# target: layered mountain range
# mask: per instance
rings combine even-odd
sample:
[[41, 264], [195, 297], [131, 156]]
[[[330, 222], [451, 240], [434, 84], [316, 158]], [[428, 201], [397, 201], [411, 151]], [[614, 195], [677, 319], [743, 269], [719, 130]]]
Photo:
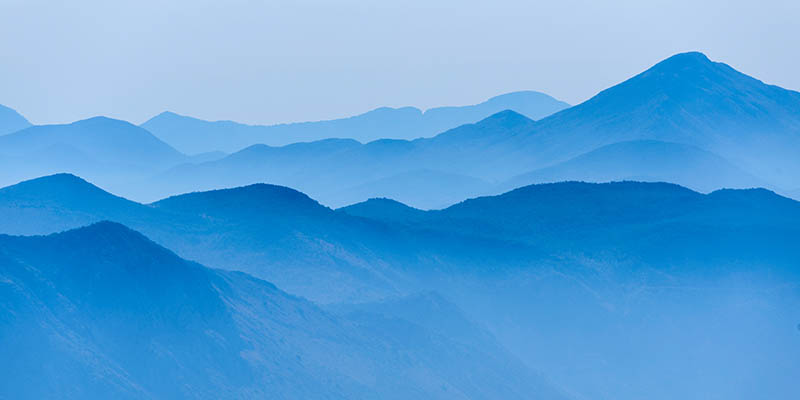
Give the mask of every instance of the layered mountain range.
[[[679, 183], [701, 191], [765, 186], [789, 195], [798, 183], [797, 149], [800, 144], [800, 93], [768, 85], [697, 53], [678, 54], [580, 104], [536, 121], [512, 111], [501, 112], [477, 123], [460, 126], [430, 138], [411, 140], [380, 140], [364, 144], [348, 141], [323, 141], [280, 147], [254, 146], [214, 162], [176, 167], [151, 181], [165, 193], [171, 188], [181, 191], [240, 185], [260, 180], [296, 187], [335, 207], [362, 200], [357, 196], [391, 197], [421, 208], [440, 208], [474, 195], [498, 193], [518, 185], [570, 179], [598, 182], [631, 179]], [[430, 196], [428, 188], [441, 186], [448, 195]]]
[[[748, 398], [757, 393], [769, 393], [778, 399], [791, 392], [793, 371], [800, 372], [794, 349], [800, 282], [796, 244], [800, 237], [800, 203], [764, 190], [720, 190], [706, 195], [673, 184], [630, 182], [599, 184], [572, 182], [527, 186], [501, 195], [472, 199], [438, 211], [422, 211], [388, 199], [376, 199], [333, 211], [292, 188], [264, 185], [191, 193], [144, 205], [115, 196], [75, 176], [62, 174], [26, 182], [0, 190], [0, 232], [17, 235], [47, 234], [109, 220], [134, 228], [181, 257], [227, 271], [244, 271], [315, 303], [317, 307], [361, 327], [369, 337], [395, 342], [394, 333], [416, 336], [404, 322], [368, 313], [373, 304], [395, 304], [396, 299], [420, 297], [430, 300], [440, 297], [463, 311], [463, 319], [487, 328], [484, 334], [510, 357], [518, 357], [526, 368], [515, 369], [521, 376], [537, 369], [548, 376], [532, 382], [545, 393], [564, 393], [567, 397], [667, 398], [721, 394], [728, 398]], [[25, 243], [56, 239], [9, 237], [3, 255], [40, 268], [52, 268], [55, 260], [30, 261], [14, 252]], [[87, 238], [86, 263], [117, 251], [98, 240]], [[420, 306], [405, 316], [446, 321], [450, 312], [431, 314], [442, 306]], [[54, 257], [67, 251], [30, 244], [45, 257]], [[675, 386], [659, 378], [666, 373], [686, 384]], [[770, 366], [760, 365], [755, 376], [754, 359], [772, 360]], [[101, 261], [106, 266], [138, 258], [127, 254], [121, 261]], [[453, 329], [442, 338], [460, 337], [460, 329]], [[487, 386], [503, 384], [488, 376]], [[222, 382], [238, 389], [247, 385]], [[16, 286], [20, 277], [7, 278]]]
[[512, 93], [477, 105], [427, 110], [383, 108], [347, 119], [274, 126], [249, 126], [227, 121], [213, 123], [165, 112], [140, 126], [102, 116], [68, 124], [35, 126], [10, 108], [0, 109], [0, 256], [0, 398], [220, 398], [643, 399], [796, 399], [800, 364], [800, 252], [800, 202], [790, 198], [800, 196], [800, 93], [763, 83], [699, 53], [678, 54], [574, 107], [535, 92]]
[[[800, 93], [764, 83], [700, 53], [678, 54], [572, 108], [535, 91], [504, 95], [474, 106], [432, 109], [423, 113], [416, 109], [382, 109], [347, 119], [263, 127], [224, 122], [207, 122], [166, 113], [139, 126], [99, 117], [66, 125], [35, 126], [0, 137], [0, 162], [8, 171], [0, 184], [9, 184], [51, 173], [68, 172], [84, 176], [119, 193], [143, 202], [185, 192], [232, 187], [265, 182], [297, 188], [334, 208], [376, 197], [390, 197], [422, 209], [442, 208], [473, 196], [501, 193], [522, 185], [567, 180], [598, 182], [628, 180], [672, 182], [705, 192], [723, 188], [765, 187], [793, 197], [800, 181], [796, 150], [800, 144]], [[195, 156], [184, 156], [167, 143]]]
[[255, 144], [278, 146], [299, 142], [306, 142], [332, 138], [351, 139], [361, 142], [368, 142], [380, 139], [410, 139], [433, 136], [455, 126], [476, 122], [500, 111], [510, 109], [534, 119], [540, 119], [570, 106], [543, 93], [528, 91], [520, 91], [497, 96], [479, 104], [464, 106], [437, 107], [423, 111], [414, 107], [391, 108], [383, 107], [358, 115], [346, 118], [322, 121], [282, 124], [268, 126], [243, 124], [232, 121], [206, 121], [169, 112], [162, 113], [145, 122], [141, 126], [181, 151], [191, 155], [215, 151], [234, 152]]

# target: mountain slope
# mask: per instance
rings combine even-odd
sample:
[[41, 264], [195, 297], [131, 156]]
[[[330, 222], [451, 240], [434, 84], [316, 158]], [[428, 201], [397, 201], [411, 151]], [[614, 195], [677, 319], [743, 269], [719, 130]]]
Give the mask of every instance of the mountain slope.
[[[391, 331], [391, 325], [378, 320], [366, 330], [362, 322], [332, 316], [306, 301], [288, 295], [268, 283], [241, 274], [214, 270], [183, 260], [139, 234], [119, 224], [105, 222], [47, 237], [0, 237], [0, 353], [5, 361], [0, 367], [6, 384], [0, 387], [0, 396], [14, 398], [163, 398], [167, 397], [262, 398], [407, 398], [411, 396], [446, 399], [491, 398], [498, 392], [505, 398], [526, 398], [531, 395], [546, 399], [563, 399], [562, 395], [483, 336], [466, 346], [440, 341], [433, 346], [418, 349], [416, 339]], [[416, 329], [420, 338], [432, 335], [424, 326]], [[380, 336], [371, 333], [372, 328], [386, 332]]]
[[442, 208], [458, 202], [464, 199], [487, 193], [493, 186], [489, 183], [479, 179], [467, 176], [430, 170], [414, 170], [360, 184], [343, 190], [340, 194], [329, 196], [326, 202], [332, 206], [340, 206], [344, 204], [351, 204], [366, 198], [385, 197], [392, 198], [415, 207], [426, 209]]
[[425, 219], [426, 212], [422, 210], [411, 207], [393, 199], [383, 198], [372, 198], [365, 201], [340, 208], [336, 210], [350, 215], [372, 219], [387, 222], [407, 222]]
[[380, 108], [353, 117], [324, 121], [295, 123], [266, 126], [240, 124], [232, 121], [219, 121], [211, 122], [167, 112], [162, 113], [141, 125], [171, 145], [189, 154], [193, 154], [219, 150], [233, 153], [254, 144], [265, 144], [273, 146], [280, 146], [292, 143], [320, 140], [330, 138], [348, 138], [366, 142], [383, 138], [402, 139], [413, 139], [419, 137], [426, 137], [463, 124], [475, 122], [505, 109], [511, 109], [537, 120], [569, 106], [542, 93], [530, 91], [523, 91], [497, 96], [477, 105], [433, 108], [424, 112], [413, 107], [393, 108]]
[[798, 166], [790, 150], [800, 144], [800, 93], [769, 85], [735, 70], [726, 64], [711, 61], [701, 53], [684, 53], [670, 57], [629, 80], [607, 89], [585, 102], [541, 120], [520, 145], [521, 149], [536, 149], [536, 163], [542, 166], [553, 162], [566, 160], [604, 145], [625, 141], [646, 139], [692, 145], [725, 157], [754, 175], [781, 185], [794, 177], [788, 168]]
[[31, 126], [30, 122], [16, 111], [6, 106], [0, 105], [0, 136], [20, 130]]
[[692, 146], [648, 140], [613, 143], [567, 161], [518, 176], [501, 185], [502, 189], [509, 190], [535, 183], [545, 183], [567, 181], [603, 182], [624, 180], [645, 181], [658, 181], [674, 183], [700, 191], [708, 192], [720, 188], [732, 188], [765, 187], [766, 183], [745, 172], [721, 157]]
[[[458, 306], [468, 320], [476, 321], [527, 364], [552, 376], [558, 384], [584, 398], [657, 399], [715, 397], [749, 399], [763, 392], [776, 399], [793, 399], [794, 377], [800, 370], [795, 328], [800, 310], [797, 242], [800, 238], [800, 204], [765, 190], [723, 190], [704, 195], [673, 184], [625, 182], [603, 184], [567, 183], [527, 186], [501, 195], [477, 198], [437, 211], [414, 210], [390, 201], [373, 201], [334, 212], [295, 190], [267, 185], [184, 195], [133, 208], [133, 214], [117, 213], [130, 225], [183, 256], [216, 267], [248, 271], [279, 282], [282, 289], [324, 303], [389, 303], [351, 320], [364, 335], [397, 343], [390, 333], [409, 339], [393, 347], [398, 353], [462, 343], [448, 326], [448, 311], [425, 320], [418, 310], [449, 309], [435, 300], [395, 306], [390, 298], [432, 289]], [[39, 204], [67, 203], [45, 187], [42, 192], [1, 198], [8, 207], [0, 208], [0, 231], [7, 216], [20, 212], [33, 227], [64, 226], [74, 215], [93, 211], [79, 202], [50, 213]], [[449, 376], [460, 362], [446, 353], [435, 356], [445, 364], [440, 371]], [[662, 377], [669, 376], [686, 384], [676, 386]], [[421, 354], [412, 357], [421, 363], [433, 360]], [[464, 382], [460, 376], [447, 382]], [[261, 304], [254, 295], [250, 304]]]
[[[765, 190], [723, 190], [704, 195], [672, 184], [627, 182], [600, 184], [566, 182], [528, 186], [501, 195], [471, 199], [443, 210], [410, 212], [397, 203], [371, 201], [341, 210], [411, 232], [409, 236], [481, 236], [536, 245], [535, 249], [555, 257], [540, 257], [529, 248], [519, 258], [500, 259], [505, 252], [483, 250], [488, 256], [473, 269], [449, 269], [439, 275], [436, 289], [448, 296], [474, 319], [483, 322], [501, 342], [535, 368], [546, 370], [556, 381], [585, 398], [658, 399], [713, 397], [747, 399], [762, 393], [788, 400], [797, 393], [784, 369], [799, 372], [796, 321], [800, 321], [800, 257], [794, 247], [800, 238], [800, 204]], [[438, 265], [445, 264], [451, 249], [441, 248]], [[664, 384], [664, 375], [679, 380], [681, 385]]]

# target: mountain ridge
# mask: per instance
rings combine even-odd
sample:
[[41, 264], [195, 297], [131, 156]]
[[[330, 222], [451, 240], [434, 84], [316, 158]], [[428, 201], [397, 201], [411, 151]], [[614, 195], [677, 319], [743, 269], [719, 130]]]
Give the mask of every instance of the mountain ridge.
[[[424, 111], [414, 107], [382, 107], [357, 115], [338, 119], [268, 125], [247, 125], [228, 120], [216, 121], [206, 121], [165, 111], [140, 125], [190, 154], [219, 150], [227, 152], [235, 152], [254, 144], [265, 144], [275, 146], [333, 138], [351, 138], [363, 143], [381, 139], [410, 139], [429, 136], [465, 123], [472, 123], [504, 109], [515, 108], [520, 112], [529, 114], [530, 118], [537, 119], [569, 106], [542, 93], [531, 91], [519, 91], [496, 96], [476, 105], [464, 106], [434, 107]], [[199, 142], [196, 135], [202, 135], [205, 144]], [[192, 131], [192, 137], [185, 136]]]

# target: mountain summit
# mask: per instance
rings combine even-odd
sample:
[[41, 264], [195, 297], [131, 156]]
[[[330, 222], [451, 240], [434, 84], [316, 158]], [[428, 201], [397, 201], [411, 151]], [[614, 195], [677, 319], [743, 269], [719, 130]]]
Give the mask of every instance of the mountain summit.
[[609, 144], [635, 140], [656, 140], [694, 146], [723, 157], [755, 176], [782, 186], [797, 180], [792, 171], [800, 171], [800, 162], [794, 151], [800, 144], [800, 93], [764, 83], [740, 72], [723, 63], [713, 62], [700, 52], [676, 54], [624, 82], [605, 90], [585, 102], [541, 120], [519, 146], [520, 151], [531, 152], [538, 167], [568, 159]]

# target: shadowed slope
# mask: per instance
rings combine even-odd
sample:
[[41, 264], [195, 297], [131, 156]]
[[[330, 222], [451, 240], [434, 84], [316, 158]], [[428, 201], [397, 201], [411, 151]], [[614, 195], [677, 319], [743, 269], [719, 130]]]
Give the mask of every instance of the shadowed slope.
[[[45, 237], [0, 237], [0, 353], [5, 361], [0, 368], [6, 380], [0, 395], [15, 398], [172, 398], [179, 397], [250, 398], [382, 398], [399, 399], [417, 396], [439, 399], [488, 399], [498, 392], [505, 398], [526, 398], [532, 393], [545, 399], [563, 399], [559, 393], [484, 336], [467, 346], [445, 342], [419, 349], [417, 342], [379, 321], [367, 328], [359, 321], [329, 315], [307, 301], [287, 295], [270, 284], [242, 274], [213, 270], [184, 260], [124, 226], [104, 221], [92, 226]], [[424, 328], [417, 332], [422, 338], [432, 335]], [[386, 332], [380, 336], [372, 334], [373, 328]]]

